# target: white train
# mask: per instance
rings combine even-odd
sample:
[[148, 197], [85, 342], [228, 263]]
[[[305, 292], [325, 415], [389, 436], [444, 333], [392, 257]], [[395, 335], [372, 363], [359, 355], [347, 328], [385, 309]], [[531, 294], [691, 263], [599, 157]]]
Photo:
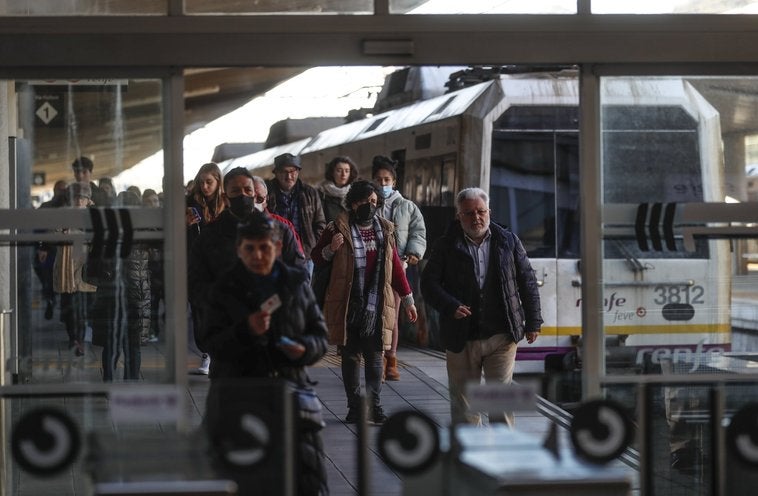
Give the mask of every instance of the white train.
[[[581, 337], [580, 218], [579, 214], [578, 81], [575, 72], [555, 72], [539, 74], [507, 75], [320, 132], [313, 137], [224, 162], [221, 169], [243, 166], [266, 178], [271, 177], [273, 158], [284, 151], [302, 156], [301, 179], [314, 185], [323, 179], [324, 166], [334, 156], [350, 155], [359, 165], [361, 176], [368, 179], [373, 155], [388, 155], [399, 161], [399, 189], [422, 208], [428, 226], [430, 244], [454, 217], [454, 194], [463, 187], [480, 186], [491, 195], [492, 219], [510, 227], [524, 241], [540, 283], [544, 324], [541, 336], [534, 345], [521, 344], [517, 372], [544, 371], [546, 362], [567, 362], [563, 356], [574, 351]], [[731, 332], [729, 312], [730, 266], [728, 247], [724, 241], [699, 241], [695, 253], [684, 250], [677, 239], [677, 250], [641, 250], [634, 239], [605, 239], [604, 329], [608, 340], [607, 366], [638, 367], [653, 365], [663, 357], [677, 357], [729, 349]], [[602, 81], [602, 103], [604, 204], [622, 204], [723, 201], [723, 157], [718, 113], [686, 79], [672, 78], [615, 78]], [[404, 337], [425, 346], [438, 347], [435, 313], [428, 308], [417, 326], [404, 326]]]

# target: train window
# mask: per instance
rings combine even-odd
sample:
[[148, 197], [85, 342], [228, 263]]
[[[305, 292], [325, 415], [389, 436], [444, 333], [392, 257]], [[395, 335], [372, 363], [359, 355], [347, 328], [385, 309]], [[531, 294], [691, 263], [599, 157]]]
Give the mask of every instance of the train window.
[[450, 223], [454, 218], [455, 196], [456, 192], [455, 175], [456, 157], [454, 153], [449, 155], [415, 159], [406, 161], [405, 166], [406, 173], [403, 184], [403, 194], [418, 205], [424, 217], [427, 233], [427, 239], [430, 244], [444, 233]]
[[508, 226], [521, 238], [530, 258], [579, 257], [578, 173], [578, 107], [537, 105], [536, 106], [512, 106], [494, 123], [492, 139], [490, 190], [493, 219]]
[[386, 120], [386, 117], [382, 117], [374, 120], [371, 123], [366, 129], [363, 133], [367, 133], [376, 129]]

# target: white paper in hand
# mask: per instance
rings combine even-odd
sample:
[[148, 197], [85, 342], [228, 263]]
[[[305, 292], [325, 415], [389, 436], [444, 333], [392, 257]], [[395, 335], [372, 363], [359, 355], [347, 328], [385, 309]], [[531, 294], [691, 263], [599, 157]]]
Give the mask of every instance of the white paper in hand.
[[275, 311], [281, 306], [281, 302], [280, 298], [278, 294], [274, 294], [269, 298], [262, 303], [260, 309], [271, 315]]

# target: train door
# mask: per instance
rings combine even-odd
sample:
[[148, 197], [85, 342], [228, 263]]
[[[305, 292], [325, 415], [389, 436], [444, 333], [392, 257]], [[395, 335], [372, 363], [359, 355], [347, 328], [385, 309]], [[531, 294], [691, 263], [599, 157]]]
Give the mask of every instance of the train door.
[[[406, 159], [404, 163], [402, 194], [418, 205], [424, 218], [426, 231], [427, 245], [425, 257], [427, 258], [435, 241], [443, 234], [455, 217], [454, 196], [456, 191], [455, 176], [457, 157], [455, 153], [451, 153], [429, 157]], [[417, 323], [413, 326], [401, 327], [402, 339], [426, 347], [442, 349], [436, 312], [425, 304], [421, 292], [414, 289], [420, 314]], [[419, 264], [419, 273], [423, 271], [426, 261], [422, 259]]]
[[[522, 372], [541, 372], [555, 364], [561, 369], [565, 368], [565, 356], [573, 351], [581, 331], [580, 309], [577, 305], [579, 292], [578, 165], [578, 132], [576, 128], [577, 107], [533, 106], [513, 106], [496, 120], [493, 128], [490, 193], [491, 197], [492, 219], [506, 225], [516, 233], [523, 242], [534, 268], [540, 289], [543, 320], [542, 334], [536, 344], [521, 346], [517, 371]], [[569, 355], [569, 363], [576, 355]]]
[[[164, 258], [162, 200], [163, 156], [140, 168], [142, 190], [136, 190], [124, 164], [146, 159], [163, 146], [162, 79], [60, 79], [35, 80], [0, 80], [1, 131], [0, 152], [0, 293], [3, 397], [0, 409], [0, 420], [11, 441], [10, 449], [3, 452], [4, 486], [21, 495], [49, 493], [53, 487], [72, 487], [73, 493], [84, 494], [86, 482], [82, 449], [84, 433], [115, 428], [108, 415], [110, 386], [116, 382], [139, 388], [137, 382], [154, 384], [171, 380], [172, 334], [164, 323], [166, 300], [162, 295]], [[154, 189], [144, 186], [148, 176], [153, 177]], [[137, 129], [125, 126], [128, 121], [142, 123]]]

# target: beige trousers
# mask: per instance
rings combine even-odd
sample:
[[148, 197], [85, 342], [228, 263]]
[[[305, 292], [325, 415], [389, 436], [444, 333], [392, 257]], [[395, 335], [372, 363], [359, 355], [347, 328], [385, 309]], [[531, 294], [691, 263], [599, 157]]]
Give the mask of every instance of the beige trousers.
[[[496, 383], [511, 384], [514, 370], [517, 344], [503, 334], [498, 334], [487, 339], [468, 341], [460, 353], [446, 352], [447, 367], [451, 412], [451, 420], [453, 424], [464, 423], [470, 423], [476, 425], [482, 425], [481, 412], [471, 412], [465, 394], [466, 384], [470, 382], [480, 383], [483, 374], [486, 384]], [[503, 422], [512, 427], [516, 424], [513, 412], [489, 412], [490, 423]]]

